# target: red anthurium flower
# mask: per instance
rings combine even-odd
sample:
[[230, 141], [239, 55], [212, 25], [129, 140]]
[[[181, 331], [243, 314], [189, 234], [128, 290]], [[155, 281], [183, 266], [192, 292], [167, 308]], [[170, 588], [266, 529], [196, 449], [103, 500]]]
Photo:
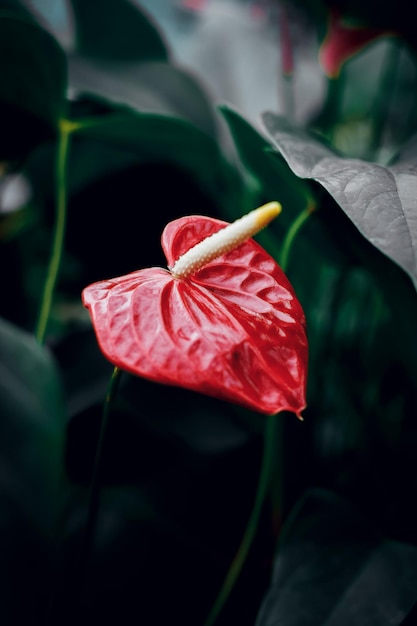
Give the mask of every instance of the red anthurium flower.
[[124, 276], [90, 285], [82, 292], [83, 303], [89, 309], [100, 348], [106, 357], [115, 365], [129, 372], [160, 383], [179, 386], [238, 403], [267, 414], [289, 409], [299, 416], [305, 405], [307, 350], [304, 314], [289, 282], [278, 265], [251, 237], [281, 211], [280, 204], [273, 202], [252, 212], [232, 224], [201, 216], [191, 216], [178, 219], [168, 224], [162, 235], [162, 244], [170, 269], [154, 268], [143, 269]]
[[329, 17], [328, 27], [326, 36], [320, 47], [319, 54], [319, 60], [325, 74], [330, 78], [337, 78], [344, 63], [366, 46], [382, 36], [394, 36], [393, 32], [385, 31], [381, 29], [355, 25], [345, 23], [341, 15], [336, 11], [331, 11]]

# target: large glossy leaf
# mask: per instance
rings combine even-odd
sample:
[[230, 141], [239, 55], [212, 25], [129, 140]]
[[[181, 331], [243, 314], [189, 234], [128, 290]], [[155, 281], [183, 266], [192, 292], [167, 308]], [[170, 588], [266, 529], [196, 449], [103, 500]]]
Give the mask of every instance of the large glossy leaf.
[[[316, 204], [311, 184], [298, 178], [291, 170], [285, 160], [274, 148], [271, 140], [236, 111], [229, 107], [222, 106], [220, 110], [228, 124], [241, 159], [254, 181], [255, 190], [259, 195], [259, 201], [265, 201], [274, 198], [282, 204], [283, 210], [279, 218], [272, 223], [265, 233], [265, 239], [262, 243], [276, 259], [282, 261], [285, 242], [288, 234], [307, 207], [312, 209]], [[296, 287], [302, 291], [297, 295], [306, 303], [306, 292], [311, 291], [312, 301], [317, 303], [318, 299], [317, 289], [318, 277], [324, 266], [323, 262], [334, 261], [338, 264], [345, 261], [345, 251], [340, 249], [339, 244], [329, 232], [328, 223], [321, 210], [314, 213], [300, 230], [291, 245], [291, 253], [287, 260], [285, 269]], [[273, 230], [274, 238], [266, 239]]]
[[196, 180], [202, 184], [210, 194], [216, 195], [221, 184], [223, 196], [226, 192], [225, 185], [228, 176], [228, 166], [215, 141], [205, 133], [185, 120], [162, 115], [143, 113], [118, 113], [99, 118], [83, 125], [77, 133], [82, 136], [98, 139], [132, 154], [148, 162], [170, 162], [192, 173]]
[[186, 71], [166, 62], [157, 61], [128, 63], [102, 63], [73, 55], [69, 60], [69, 80], [72, 88], [79, 93], [93, 95], [117, 104], [128, 106], [137, 111], [183, 118], [194, 124], [203, 131], [214, 136], [217, 130], [213, 111], [207, 96], [199, 82]]
[[75, 21], [78, 53], [89, 57], [116, 61], [139, 60], [167, 60], [168, 53], [162, 38], [157, 29], [139, 6], [128, 0], [106, 0], [100, 4], [92, 0], [71, 0]]
[[7, 7], [3, 9], [0, 3], [0, 111], [2, 140], [0, 147], [0, 158], [7, 158], [19, 156], [35, 143], [50, 135], [63, 113], [65, 102], [66, 80], [66, 64], [65, 55], [56, 41], [27, 15], [20, 10]]
[[326, 492], [311, 492], [300, 504], [283, 533], [283, 538], [277, 558], [271, 587], [266, 597], [257, 620], [257, 626], [347, 626], [354, 624], [365, 624], [369, 626], [397, 626], [402, 623], [417, 599], [417, 547], [384, 538], [377, 528], [348, 503]]
[[284, 119], [272, 113], [264, 113], [263, 118], [264, 124], [277, 149], [284, 157], [297, 176], [314, 180], [321, 184], [336, 201], [362, 234], [375, 246], [406, 271], [417, 286], [417, 168], [415, 160], [417, 153], [417, 140], [413, 140], [397, 159], [394, 165], [385, 166], [356, 159], [345, 158], [335, 153], [320, 141], [302, 131], [290, 127]]
[[0, 399], [1, 409], [0, 432], [0, 455], [2, 467], [1, 490], [6, 489], [24, 515], [43, 527], [48, 526], [53, 518], [53, 512], [57, 505], [57, 490], [62, 470], [63, 443], [66, 423], [61, 386], [56, 368], [47, 350], [39, 345], [34, 338], [13, 326], [5, 321], [0, 321]]
[[[307, 346], [303, 312], [285, 275], [271, 257], [252, 239], [233, 250], [223, 254], [183, 279], [176, 278], [169, 271], [159, 268], [141, 270], [122, 277], [96, 283], [86, 288], [83, 293], [83, 301], [90, 311], [100, 347], [110, 361], [123, 369], [157, 382], [179, 386], [238, 403], [265, 413], [275, 413], [283, 409], [299, 413], [305, 406]], [[224, 222], [200, 216], [191, 216], [171, 222], [164, 231], [162, 242], [169, 266], [193, 246], [226, 226]]]
[[243, 163], [253, 176], [258, 179], [260, 196], [267, 199], [276, 198], [283, 206], [284, 210], [280, 220], [285, 220], [290, 215], [290, 223], [300, 211], [305, 208], [309, 194], [308, 186], [294, 177], [283, 159], [271, 158], [270, 152], [273, 148], [272, 143], [256, 128], [239, 113], [229, 106], [221, 106], [220, 110], [228, 125], [240, 157]]
[[[182, 215], [198, 212], [221, 218], [220, 208], [224, 206], [240, 206], [241, 187], [240, 182], [212, 139], [186, 122], [166, 117], [151, 116], [151, 120], [145, 115], [125, 115], [119, 126], [113, 116], [109, 119], [110, 132], [108, 136], [98, 128], [75, 133], [71, 145], [68, 187], [69, 201], [65, 252], [59, 290], [80, 304], [79, 295], [84, 286], [98, 280], [127, 273], [141, 267], [164, 264], [164, 258], [157, 241], [166, 223]], [[53, 227], [53, 196], [51, 186], [54, 152], [52, 147], [38, 150], [31, 160], [29, 174], [37, 205]], [[39, 260], [31, 237], [27, 243], [35, 255], [33, 263], [28, 260], [29, 272]], [[101, 116], [99, 123], [106, 124], [107, 117]], [[33, 281], [27, 283], [31, 290], [36, 288]], [[47, 243], [40, 244], [43, 250], [48, 250]], [[35, 289], [34, 294], [37, 303], [38, 296]]]

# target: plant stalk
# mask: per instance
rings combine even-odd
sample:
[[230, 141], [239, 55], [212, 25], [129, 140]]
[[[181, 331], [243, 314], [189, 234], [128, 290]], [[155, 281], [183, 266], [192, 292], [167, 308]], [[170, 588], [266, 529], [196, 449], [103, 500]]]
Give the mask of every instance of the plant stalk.
[[290, 120], [293, 120], [295, 108], [294, 79], [294, 58], [293, 43], [290, 28], [290, 22], [288, 14], [288, 8], [285, 2], [279, 2], [278, 7], [279, 43], [281, 62], [281, 73], [283, 93], [283, 108], [285, 116]]
[[[271, 494], [273, 503], [274, 526], [279, 528], [282, 520], [282, 510], [283, 488], [281, 472], [283, 468], [282, 459], [283, 445], [282, 438], [283, 434], [282, 421], [282, 416], [272, 415], [268, 417], [264, 437], [264, 449], [259, 478], [254, 504], [241, 542], [218, 595], [203, 626], [213, 626], [230, 595], [243, 568], [256, 534], [261, 513], [274, 475], [277, 475], [278, 479]], [[287, 269], [289, 256], [295, 239], [302, 226], [315, 209], [314, 203], [311, 199], [307, 206], [294, 221], [289, 229], [285, 238], [281, 255], [280, 264], [283, 270]]]
[[286, 235], [283, 245], [279, 263], [284, 272], [287, 270], [289, 257], [295, 238], [306, 221], [315, 209], [314, 203], [310, 200], [307, 206], [298, 216], [291, 225]]
[[56, 213], [53, 237], [51, 254], [45, 282], [43, 292], [36, 328], [35, 335], [40, 344], [44, 343], [49, 318], [56, 284], [62, 256], [65, 233], [67, 209], [67, 169], [70, 140], [72, 129], [71, 123], [66, 120], [61, 120], [59, 126], [59, 137], [55, 164], [56, 208]]
[[231, 593], [240, 574], [244, 565], [255, 537], [259, 522], [260, 517], [268, 491], [274, 458], [276, 439], [276, 432], [277, 424], [281, 418], [275, 414], [268, 417], [264, 435], [264, 449], [259, 479], [253, 507], [242, 540], [224, 581], [220, 591], [203, 626], [213, 626]]
[[401, 49], [396, 40], [392, 40], [392, 45], [386, 50], [381, 76], [380, 83], [372, 117], [372, 132], [368, 155], [370, 159], [376, 160], [383, 144], [384, 133], [386, 129], [390, 106], [392, 105], [398, 73], [398, 67], [400, 60]]
[[112, 405], [118, 389], [121, 375], [121, 370], [115, 366], [110, 379], [104, 404], [97, 445], [90, 487], [88, 503], [88, 513], [80, 561], [80, 572], [81, 590], [83, 588], [96, 529], [98, 516], [101, 486], [100, 481], [101, 468], [103, 455], [105, 436], [107, 431]]

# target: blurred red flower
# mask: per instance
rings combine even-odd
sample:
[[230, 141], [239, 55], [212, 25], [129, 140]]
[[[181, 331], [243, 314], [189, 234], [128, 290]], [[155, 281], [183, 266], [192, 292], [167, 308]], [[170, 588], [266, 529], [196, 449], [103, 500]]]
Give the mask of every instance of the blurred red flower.
[[396, 34], [382, 29], [356, 25], [346, 22], [339, 12], [332, 10], [329, 15], [328, 26], [326, 35], [319, 49], [319, 60], [325, 74], [330, 78], [337, 78], [344, 63], [373, 41], [384, 36], [393, 36]]

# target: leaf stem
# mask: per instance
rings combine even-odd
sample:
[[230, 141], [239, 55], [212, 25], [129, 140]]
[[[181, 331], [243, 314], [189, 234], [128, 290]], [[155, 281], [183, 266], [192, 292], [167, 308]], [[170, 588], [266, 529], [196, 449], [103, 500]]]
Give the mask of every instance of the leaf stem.
[[398, 75], [398, 67], [400, 59], [401, 48], [397, 41], [393, 39], [385, 54], [381, 75], [379, 87], [372, 117], [372, 132], [368, 158], [376, 160], [383, 144], [383, 138], [384, 132], [387, 126], [387, 120], [395, 89], [396, 80]]
[[[105, 438], [112, 406], [117, 393], [122, 371], [115, 367], [110, 378], [104, 403], [93, 467], [88, 499], [88, 509], [86, 523], [81, 535], [80, 547], [75, 556], [77, 570], [78, 575], [69, 582], [60, 583], [58, 572], [58, 579], [52, 591], [46, 611], [46, 625], [55, 624], [54, 611], [59, 610], [62, 604], [61, 593], [68, 594], [68, 586], [71, 599], [71, 603], [67, 608], [64, 624], [72, 624], [78, 619], [82, 608], [82, 604], [91, 552], [93, 546], [97, 523], [100, 498], [100, 478]], [[72, 503], [68, 503], [68, 511], [72, 508]], [[63, 515], [63, 524], [67, 521]]]
[[256, 534], [260, 517], [267, 494], [271, 476], [271, 470], [273, 465], [276, 441], [276, 431], [277, 425], [282, 418], [275, 414], [268, 417], [264, 435], [264, 450], [258, 484], [253, 507], [240, 545], [234, 558], [218, 595], [203, 626], [212, 626], [216, 621], [220, 613], [231, 593], [244, 565]]
[[312, 200], [309, 200], [307, 207], [301, 212], [291, 225], [284, 240], [280, 258], [279, 264], [284, 271], [287, 271], [289, 257], [295, 238], [306, 221], [316, 208]]
[[[281, 474], [283, 466], [281, 456], [283, 452], [283, 445], [282, 441], [283, 433], [281, 418], [276, 415], [270, 415], [268, 419], [264, 436], [264, 450], [258, 484], [253, 507], [240, 545], [229, 569], [219, 593], [203, 626], [213, 626], [230, 595], [242, 570], [256, 534], [260, 517], [273, 475], [277, 473]], [[283, 245], [280, 262], [281, 267], [285, 271], [287, 267], [289, 256], [294, 240], [302, 226], [315, 209], [314, 201], [310, 198], [307, 206], [294, 221], [288, 231]], [[282, 517], [282, 476], [279, 474], [279, 479], [272, 494], [274, 522], [278, 528]], [[280, 458], [276, 459], [277, 451]]]
[[88, 514], [82, 548], [80, 563], [80, 584], [81, 592], [84, 585], [89, 559], [96, 529], [98, 515], [100, 495], [100, 477], [103, 454], [105, 435], [108, 427], [109, 417], [114, 399], [117, 393], [121, 375], [121, 371], [118, 367], [114, 367], [109, 383], [104, 404], [97, 445], [90, 487], [88, 505]]
[[56, 214], [51, 254], [41, 302], [35, 334], [39, 343], [44, 343], [55, 288], [61, 261], [65, 234], [67, 207], [67, 168], [69, 147], [72, 128], [72, 123], [65, 119], [60, 121], [59, 126], [59, 135], [55, 165], [56, 209]]
[[293, 43], [290, 28], [290, 22], [288, 12], [288, 8], [285, 2], [280, 2], [278, 6], [279, 43], [281, 60], [281, 73], [283, 92], [283, 107], [285, 116], [291, 121], [294, 117], [295, 105], [294, 82], [294, 58]]

